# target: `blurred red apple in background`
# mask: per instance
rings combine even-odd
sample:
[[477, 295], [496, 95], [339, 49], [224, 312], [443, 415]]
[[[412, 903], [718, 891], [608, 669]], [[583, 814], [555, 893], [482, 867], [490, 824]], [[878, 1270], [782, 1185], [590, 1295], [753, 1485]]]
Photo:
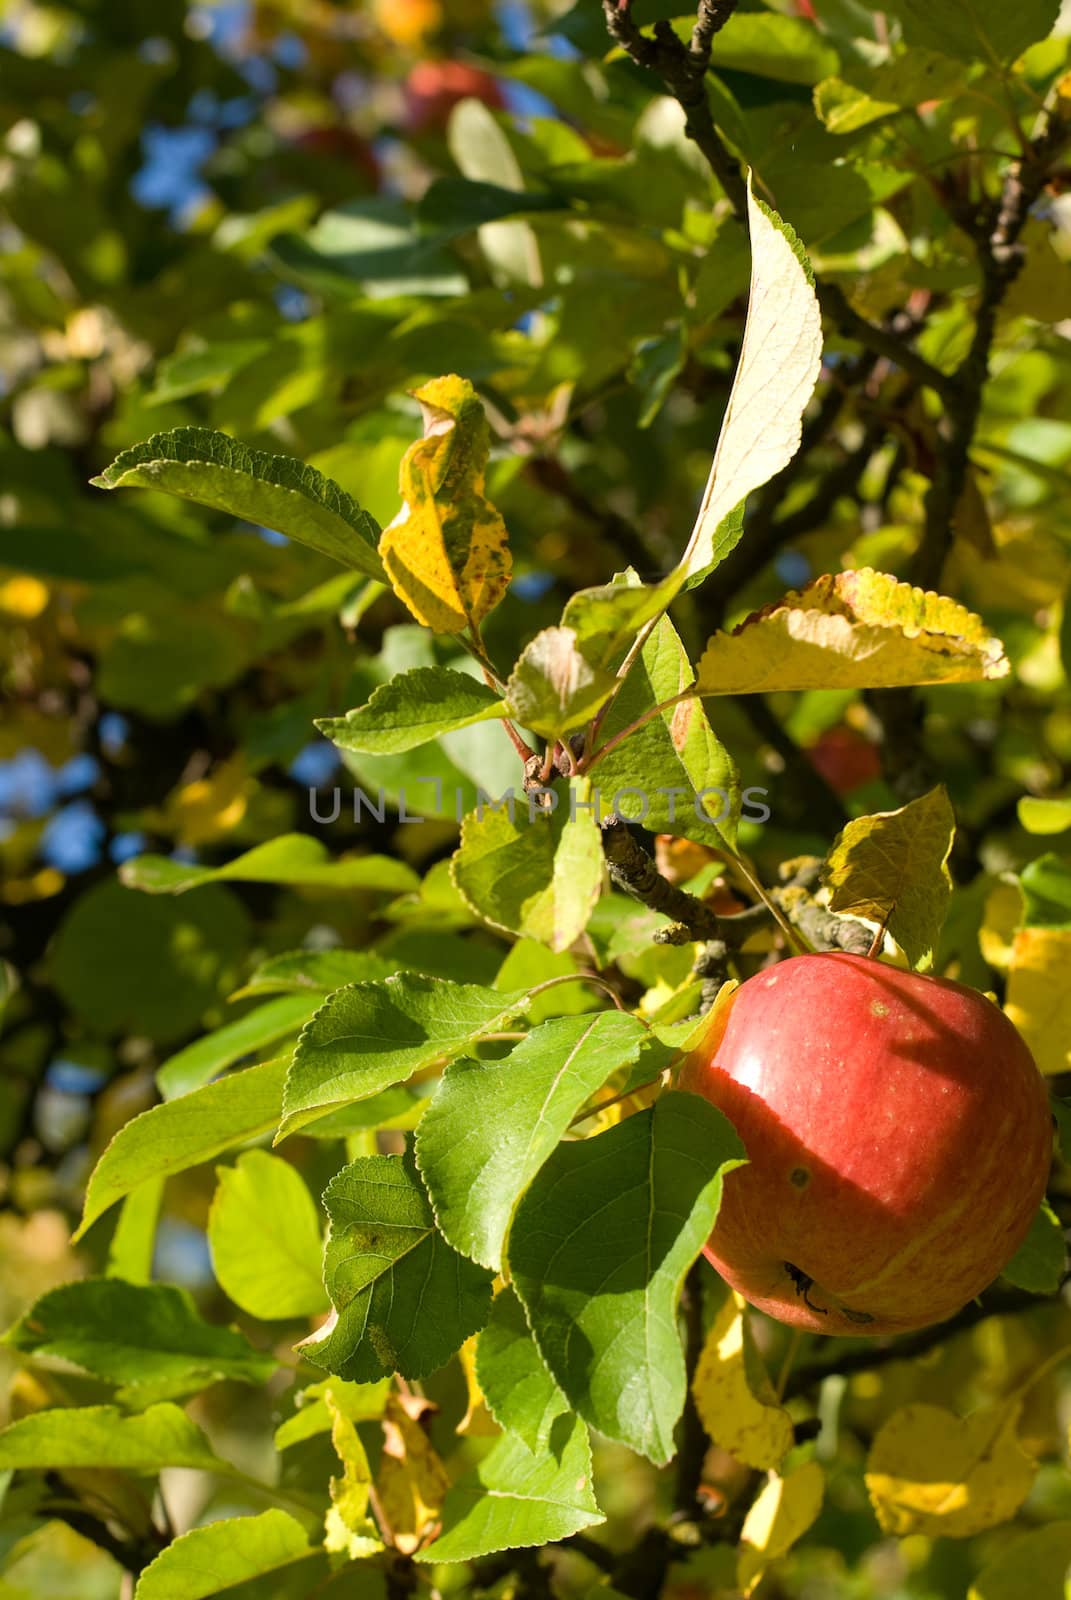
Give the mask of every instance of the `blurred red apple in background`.
[[492, 109], [500, 109], [505, 104], [502, 90], [496, 79], [482, 69], [462, 62], [444, 59], [419, 61], [410, 71], [405, 81], [404, 92], [406, 105], [405, 126], [408, 133], [419, 134], [445, 131], [451, 111], [463, 98], [476, 98]]
[[1024, 1240], [1044, 1193], [1052, 1152], [1052, 1122], [1046, 1086], [1025, 1044], [1004, 1014], [978, 991], [948, 980], [906, 972], [845, 952], [793, 957], [749, 979], [712, 1014], [707, 1039], [683, 1061], [679, 1086], [702, 1094], [728, 1115], [744, 1142], [750, 1163], [727, 1176], [721, 1212], [705, 1252], [717, 1271], [753, 1304], [784, 1322], [825, 1334], [890, 1334], [938, 1322], [955, 1313], [995, 1278]]
[[877, 748], [861, 734], [844, 724], [826, 729], [806, 752], [807, 759], [837, 794], [847, 794], [864, 784], [880, 777], [882, 772], [880, 756]]

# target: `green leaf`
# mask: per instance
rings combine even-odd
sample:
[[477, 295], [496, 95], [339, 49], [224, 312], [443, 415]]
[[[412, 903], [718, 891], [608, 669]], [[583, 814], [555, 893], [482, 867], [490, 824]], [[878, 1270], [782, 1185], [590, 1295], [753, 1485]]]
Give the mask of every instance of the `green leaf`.
[[929, 967], [946, 913], [953, 885], [947, 864], [955, 834], [956, 820], [943, 784], [898, 810], [854, 819], [840, 833], [822, 867], [823, 882], [831, 890], [830, 909], [884, 925], [914, 967]]
[[340, 718], [316, 719], [316, 726], [341, 749], [377, 754], [406, 752], [446, 733], [475, 723], [505, 717], [510, 709], [489, 688], [467, 674], [439, 666], [413, 669], [399, 674], [377, 688], [365, 705], [350, 711]]
[[[714, 733], [699, 699], [689, 698], [648, 720], [591, 767], [592, 780], [598, 791], [603, 816], [615, 808], [615, 796], [626, 789], [640, 792], [621, 799], [621, 810], [654, 832], [664, 831], [723, 849], [734, 847], [741, 800], [739, 776], [731, 756]], [[668, 617], [663, 617], [652, 631], [603, 724], [600, 741], [603, 746], [656, 705], [675, 696], [695, 681], [682, 641]], [[648, 808], [642, 817], [638, 811], [642, 802]]]
[[590, 810], [586, 783], [582, 781], [561, 791], [553, 790], [557, 802], [551, 814], [514, 799], [476, 807], [463, 821], [460, 846], [452, 859], [452, 879], [468, 906], [493, 927], [545, 942], [554, 951], [566, 950], [583, 931], [602, 887], [603, 860], [600, 830]]
[[65, 1407], [36, 1412], [22, 1418], [0, 1431], [0, 1469], [26, 1470], [86, 1467], [150, 1474], [167, 1467], [183, 1467], [230, 1475], [235, 1469], [215, 1455], [203, 1433], [175, 1403], [161, 1402], [136, 1415], [128, 1417], [115, 1406]]
[[544, 1022], [500, 1060], [461, 1059], [448, 1067], [417, 1132], [416, 1155], [442, 1234], [457, 1249], [486, 1266], [500, 1271], [503, 1247], [517, 1201], [566, 1131], [574, 1115], [614, 1071], [635, 1061], [648, 1031], [638, 1018], [613, 1010], [590, 1016], [560, 1018]]
[[432, 1209], [411, 1154], [361, 1158], [339, 1171], [322, 1196], [331, 1225], [325, 1252], [325, 1282], [337, 1315], [300, 1347], [308, 1360], [342, 1377], [368, 1383], [397, 1371], [407, 1378], [419, 1378], [441, 1367], [486, 1320], [490, 1306], [492, 1275], [455, 1252], [437, 1230]]
[[795, 232], [776, 213], [755, 198], [748, 183], [748, 213], [753, 258], [747, 319], [736, 374], [696, 523], [675, 578], [691, 586], [701, 581], [731, 549], [718, 532], [749, 494], [769, 480], [794, 458], [800, 442], [802, 417], [819, 375], [822, 349], [821, 317], [810, 268]]
[[401, 893], [417, 888], [420, 879], [405, 863], [383, 855], [358, 856], [342, 860], [332, 859], [325, 845], [307, 834], [285, 834], [253, 848], [218, 868], [187, 864], [157, 855], [144, 855], [124, 863], [119, 874], [123, 884], [153, 894], [181, 894], [202, 884], [226, 881], [259, 882], [348, 892], [354, 889]]
[[106, 490], [135, 486], [154, 489], [222, 511], [247, 522], [275, 530], [370, 577], [383, 581], [385, 575], [376, 550], [379, 526], [344, 490], [314, 469], [293, 458], [251, 449], [215, 430], [191, 427], [158, 434], [124, 452], [91, 483]]
[[1017, 809], [1019, 821], [1028, 833], [1039, 835], [1061, 834], [1071, 827], [1071, 798], [1039, 798], [1032, 796], [1024, 796], [1018, 800]]
[[443, 1508], [443, 1531], [433, 1543], [415, 1555], [416, 1562], [437, 1563], [473, 1560], [496, 1551], [550, 1544], [605, 1520], [592, 1493], [591, 1452], [585, 1426], [579, 1419], [562, 1419], [554, 1430], [549, 1448], [535, 1456], [520, 1439], [506, 1433], [474, 1469], [449, 1490]]
[[[368, 1384], [351, 1383], [337, 1377], [330, 1377], [304, 1387], [299, 1398], [299, 1408], [276, 1429], [273, 1442], [276, 1450], [281, 1451], [307, 1439], [332, 1431], [334, 1417], [340, 1412], [354, 1422], [380, 1419], [392, 1388], [391, 1378]], [[330, 1392], [332, 1407], [328, 1406], [326, 1398]]]
[[324, 949], [299, 949], [270, 957], [259, 965], [243, 987], [230, 997], [236, 999], [272, 993], [317, 994], [325, 995], [344, 985], [386, 978], [399, 969], [397, 961], [371, 950]]
[[686, 1399], [686, 1371], [675, 1314], [684, 1276], [710, 1234], [720, 1205], [723, 1173], [742, 1163], [744, 1151], [729, 1122], [706, 1099], [673, 1091], [660, 1097], [653, 1107], [587, 1140], [559, 1145], [519, 1205], [510, 1237], [510, 1273], [545, 1362], [573, 1407], [597, 1430], [662, 1464], [673, 1454], [673, 1431]]
[[90, 1278], [59, 1286], [40, 1297], [7, 1334], [4, 1342], [23, 1353], [67, 1360], [106, 1382], [123, 1385], [118, 1398], [138, 1406], [190, 1393], [227, 1378], [250, 1383], [265, 1383], [278, 1365], [271, 1356], [256, 1351], [241, 1333], [204, 1321], [186, 1290], [168, 1284], [133, 1284], [117, 1278]]
[[272, 239], [267, 259], [284, 276], [315, 292], [351, 300], [363, 290], [371, 297], [386, 295], [457, 295], [465, 292], [466, 280], [453, 253], [443, 247], [442, 233], [422, 230], [409, 207], [395, 197], [378, 195], [324, 212], [304, 235], [284, 231]]
[[1012, 6], [1004, 0], [943, 0], [940, 5], [927, 5], [924, 0], [889, 0], [887, 10], [903, 22], [905, 41], [972, 62], [981, 59], [993, 64], [1014, 59], [1030, 45], [1045, 38], [1054, 26], [1060, 11], [1060, 0], [1024, 0]]
[[476, 1359], [477, 1380], [489, 1412], [502, 1427], [521, 1438], [533, 1453], [547, 1451], [553, 1422], [570, 1408], [540, 1355], [525, 1318], [523, 1308], [513, 1288], [505, 1288], [495, 1298], [488, 1323], [479, 1336]]
[[148, 1180], [182, 1171], [216, 1156], [224, 1150], [272, 1130], [279, 1120], [288, 1062], [285, 1057], [236, 1072], [176, 1100], [152, 1108], [131, 1119], [119, 1129], [99, 1159], [87, 1186], [83, 1217], [74, 1238], [79, 1238], [110, 1206]]
[[298, 1041], [286, 1083], [280, 1138], [287, 1136], [325, 1112], [365, 1098], [404, 1081], [434, 1060], [450, 1061], [482, 1034], [493, 1030], [523, 1009], [528, 995], [523, 992], [499, 992], [404, 971], [385, 980], [351, 985], [332, 993], [310, 1021]]
[[148, 1284], [152, 1279], [156, 1235], [164, 1188], [164, 1178], [151, 1176], [123, 1199], [118, 1219], [108, 1247], [107, 1275], [130, 1283]]
[[556, 740], [588, 721], [605, 701], [616, 685], [615, 674], [588, 660], [580, 648], [576, 631], [567, 626], [545, 628], [525, 647], [508, 680], [507, 691], [510, 707], [523, 727], [551, 741]]
[[328, 1309], [328, 1301], [321, 1274], [322, 1243], [317, 1209], [301, 1175], [285, 1160], [256, 1149], [241, 1156], [233, 1167], [218, 1169], [219, 1182], [209, 1217], [208, 1236], [216, 1279], [231, 1301], [253, 1316], [267, 1321], [309, 1316]]
[[298, 1031], [311, 1016], [319, 1003], [318, 998], [305, 994], [285, 996], [250, 1011], [244, 1016], [205, 1035], [167, 1060], [157, 1072], [157, 1085], [166, 1099], [174, 1098], [198, 1088], [243, 1057], [279, 1041]]
[[1050, 852], [1025, 865], [1020, 876], [1025, 905], [1023, 922], [1024, 926], [1036, 928], [1071, 929], [1071, 863]]
[[225, 1518], [193, 1529], [175, 1539], [141, 1572], [134, 1594], [134, 1600], [200, 1600], [309, 1556], [312, 1552], [306, 1531], [293, 1515], [275, 1507], [257, 1515]]
[[1027, 1237], [1013, 1258], [1002, 1270], [1002, 1276], [1018, 1287], [1036, 1294], [1055, 1294], [1059, 1289], [1067, 1267], [1067, 1246], [1065, 1236], [1058, 1218], [1047, 1201], [1043, 1201], [1034, 1219]]
[[734, 17], [732, 27], [719, 31], [713, 40], [712, 61], [715, 67], [739, 70], [760, 77], [800, 84], [811, 85], [835, 72], [839, 64], [837, 53], [827, 33], [819, 31], [813, 24], [798, 17], [776, 15], [763, 12], [740, 14]]

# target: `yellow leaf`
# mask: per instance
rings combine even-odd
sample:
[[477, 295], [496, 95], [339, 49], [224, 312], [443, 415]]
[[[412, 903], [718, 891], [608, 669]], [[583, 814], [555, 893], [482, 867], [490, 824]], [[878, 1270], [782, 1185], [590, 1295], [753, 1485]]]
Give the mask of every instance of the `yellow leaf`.
[[162, 827], [184, 845], [197, 845], [210, 842], [228, 833], [243, 820], [254, 785], [243, 755], [239, 753], [223, 762], [208, 776], [185, 784], [169, 795], [160, 821]]
[[982, 620], [949, 598], [920, 590], [870, 568], [823, 576], [752, 615], [729, 634], [719, 632], [710, 639], [699, 663], [698, 689], [701, 696], [793, 690], [884, 687], [969, 681], [1007, 676], [1009, 669], [1000, 641], [987, 634]]
[[851, 821], [838, 836], [823, 866], [822, 880], [831, 891], [830, 909], [885, 925], [913, 966], [930, 966], [953, 886], [947, 863], [955, 833], [955, 818], [943, 784], [896, 811], [865, 816]]
[[1071, 930], [1044, 928], [1028, 928], [1017, 931], [1013, 942], [1004, 1010], [1022, 1035], [1041, 1071], [1047, 1075], [1059, 1074], [1071, 1068]]
[[330, 1552], [344, 1554], [353, 1561], [380, 1551], [383, 1547], [378, 1531], [368, 1515], [371, 1475], [366, 1453], [354, 1423], [331, 1388], [326, 1386], [323, 1397], [332, 1419], [332, 1444], [343, 1465], [343, 1477], [330, 1479], [329, 1487], [332, 1504], [325, 1517], [325, 1548]]
[[476, 1348], [479, 1335], [473, 1334], [462, 1346], [458, 1354], [466, 1384], [467, 1396], [467, 1410], [455, 1430], [459, 1435], [477, 1437], [498, 1435], [500, 1429], [487, 1408], [476, 1374]]
[[437, 633], [456, 633], [478, 623], [501, 600], [509, 580], [511, 565], [505, 525], [484, 493], [484, 478], [489, 452], [489, 430], [481, 403], [468, 380], [452, 376], [431, 380], [413, 393], [422, 406], [425, 436], [406, 451], [400, 470], [401, 511], [380, 537], [379, 552], [395, 592], [417, 620]]
[[745, 1595], [750, 1595], [761, 1579], [767, 1567], [786, 1553], [814, 1522], [821, 1508], [824, 1490], [824, 1474], [818, 1463], [810, 1460], [783, 1477], [773, 1473], [748, 1512], [741, 1531], [741, 1546], [737, 1567], [737, 1582]]
[[979, 947], [986, 964], [1005, 974], [1011, 965], [1015, 934], [1023, 918], [1023, 894], [1017, 883], [1011, 880], [997, 882], [987, 895], [984, 903], [983, 916], [978, 935]]
[[698, 1361], [692, 1388], [700, 1418], [710, 1438], [744, 1464], [763, 1471], [778, 1466], [793, 1443], [793, 1423], [787, 1411], [778, 1403], [752, 1338], [745, 1301], [734, 1292], [728, 1296], [711, 1328]]
[[420, 1547], [430, 1529], [438, 1524], [442, 1503], [450, 1483], [443, 1464], [433, 1448], [422, 1423], [423, 1416], [435, 1409], [431, 1402], [417, 1396], [391, 1394], [383, 1415], [384, 1445], [376, 1487], [384, 1520], [394, 1546], [404, 1554], [411, 1555]]
[[50, 592], [46, 584], [34, 576], [19, 574], [0, 583], [0, 611], [23, 620], [32, 620], [41, 614], [49, 604]]
[[1016, 1398], [997, 1407], [986, 1407], [963, 1419], [938, 1405], [910, 1404], [893, 1413], [878, 1432], [868, 1457], [866, 1485], [882, 1530], [895, 1535], [920, 1534], [950, 1537], [968, 1537], [1014, 1517], [1032, 1487], [1038, 1466], [1021, 1448], [1016, 1433], [1023, 1400]]
[[1029, 1575], [1029, 1600], [1063, 1600], [1071, 1590], [1071, 1520], [1049, 1523], [1015, 1539], [1005, 1547], [983, 1568], [969, 1589], [967, 1600], [1023, 1600], [1025, 1578]]

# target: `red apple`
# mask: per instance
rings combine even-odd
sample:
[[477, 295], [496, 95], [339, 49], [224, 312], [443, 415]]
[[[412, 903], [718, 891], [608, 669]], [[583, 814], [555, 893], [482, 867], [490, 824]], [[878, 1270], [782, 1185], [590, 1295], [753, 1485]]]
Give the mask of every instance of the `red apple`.
[[1045, 1084], [1027, 1048], [1006, 1016], [978, 991], [952, 981], [902, 971], [863, 956], [826, 952], [789, 959], [748, 979], [712, 1016], [707, 1039], [682, 1062], [680, 1086], [704, 1095], [730, 1118], [746, 1147], [750, 1163], [727, 1175], [722, 1210], [704, 1253], [719, 1273], [750, 1302], [782, 1322], [829, 1335], [889, 1334], [936, 1323], [954, 1314], [996, 1277], [1025, 1238], [1044, 1192], [1052, 1153], [1052, 1121]]
[[444, 59], [422, 61], [415, 64], [408, 74], [404, 89], [406, 109], [405, 124], [407, 131], [417, 135], [445, 131], [451, 111], [463, 98], [476, 98], [492, 109], [501, 109], [504, 104], [502, 90], [497, 80], [484, 70], [464, 62]]
[[848, 794], [863, 784], [881, 777], [882, 771], [880, 756], [876, 747], [861, 734], [844, 724], [826, 729], [806, 751], [807, 759], [837, 794]]

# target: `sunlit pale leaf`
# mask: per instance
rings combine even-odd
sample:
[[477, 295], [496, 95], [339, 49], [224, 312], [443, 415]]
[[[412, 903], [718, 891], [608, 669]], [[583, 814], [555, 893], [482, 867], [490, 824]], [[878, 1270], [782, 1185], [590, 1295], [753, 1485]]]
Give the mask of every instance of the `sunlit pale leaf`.
[[830, 908], [835, 911], [884, 924], [914, 967], [929, 967], [953, 889], [947, 864], [955, 833], [955, 817], [943, 784], [896, 811], [853, 819], [837, 838], [823, 866], [823, 881], [831, 891]]
[[1024, 796], [1018, 801], [1017, 810], [1019, 821], [1028, 832], [1037, 835], [1049, 835], [1062, 833], [1071, 828], [1071, 798], [1039, 798], [1032, 796]]
[[337, 1400], [330, 1386], [324, 1393], [325, 1404], [332, 1419], [331, 1435], [334, 1448], [343, 1465], [343, 1477], [330, 1479], [329, 1487], [332, 1504], [325, 1518], [325, 1547], [329, 1552], [343, 1554], [351, 1560], [358, 1560], [376, 1553], [383, 1547], [378, 1530], [368, 1514], [371, 1485], [371, 1473], [366, 1452], [354, 1422]]
[[1006, 1014], [1022, 1035], [1041, 1071], [1047, 1075], [1056, 1075], [1071, 1069], [1071, 930], [1051, 928], [1022, 928], [1014, 936], [1004, 1007]]
[[821, 1508], [824, 1492], [824, 1474], [819, 1463], [810, 1460], [782, 1477], [773, 1472], [748, 1511], [741, 1533], [740, 1550], [737, 1567], [738, 1582], [745, 1595], [750, 1595], [761, 1579], [768, 1565], [783, 1556], [814, 1522]]
[[420, 667], [401, 673], [378, 687], [365, 705], [348, 712], [343, 717], [318, 719], [315, 725], [341, 749], [372, 753], [398, 753], [413, 749], [442, 734], [486, 720], [504, 717], [510, 709], [487, 686], [466, 674], [444, 667]]
[[417, 620], [438, 633], [455, 633], [478, 624], [502, 597], [508, 584], [511, 565], [505, 526], [484, 492], [484, 477], [489, 451], [489, 430], [481, 403], [468, 380], [452, 376], [430, 381], [414, 392], [424, 417], [425, 437], [407, 450], [399, 472], [403, 509], [381, 535], [379, 552], [395, 592]]
[[296, 1034], [317, 1008], [317, 996], [306, 993], [296, 996], [286, 995], [248, 1012], [242, 1017], [204, 1035], [165, 1061], [157, 1074], [157, 1085], [166, 1099], [175, 1098], [202, 1086], [234, 1063], [257, 1052], [266, 1053], [269, 1046], [278, 1046], [279, 1041]]
[[414, 1072], [436, 1060], [450, 1061], [482, 1034], [493, 1030], [524, 1009], [525, 992], [501, 992], [404, 971], [388, 979], [343, 987], [329, 997], [302, 1031], [286, 1081], [281, 1137], [291, 1134], [325, 1112], [368, 1097], [411, 1077]]
[[793, 1423], [789, 1413], [778, 1403], [751, 1334], [746, 1305], [739, 1295], [728, 1294], [706, 1338], [691, 1386], [702, 1424], [712, 1440], [748, 1466], [762, 1470], [778, 1467], [794, 1442]]
[[719, 529], [751, 492], [768, 481], [792, 459], [799, 446], [803, 413], [819, 375], [822, 346], [821, 318], [810, 268], [795, 232], [751, 192], [749, 182], [748, 211], [752, 256], [752, 271], [747, 318], [737, 370], [699, 514], [680, 569], [688, 583], [698, 582], [732, 547], [719, 537]]
[[331, 1225], [325, 1252], [325, 1283], [337, 1314], [301, 1346], [307, 1360], [343, 1377], [367, 1383], [395, 1371], [414, 1379], [437, 1369], [486, 1321], [491, 1301], [491, 1274], [462, 1257], [448, 1245], [437, 1228], [431, 1206], [411, 1155], [362, 1157], [339, 1171], [322, 1197]]
[[316, 1436], [331, 1432], [335, 1413], [340, 1411], [353, 1422], [377, 1420], [381, 1417], [391, 1390], [391, 1379], [385, 1378], [369, 1384], [358, 1384], [333, 1376], [304, 1387], [300, 1393], [297, 1410], [275, 1429], [274, 1444], [278, 1452]]
[[443, 1532], [415, 1559], [432, 1563], [472, 1560], [493, 1552], [552, 1543], [604, 1520], [592, 1489], [591, 1455], [586, 1426], [578, 1419], [561, 1418], [554, 1429], [548, 1448], [534, 1455], [520, 1439], [506, 1433], [474, 1469], [448, 1492], [443, 1511]]
[[448, 1067], [417, 1132], [416, 1153], [442, 1232], [454, 1247], [485, 1265], [499, 1271], [503, 1245], [517, 1201], [586, 1101], [616, 1070], [636, 1060], [648, 1031], [638, 1019], [616, 1011], [544, 1021], [500, 1060], [461, 1059]]
[[114, 1406], [68, 1407], [36, 1412], [14, 1422], [0, 1432], [0, 1469], [105, 1468], [137, 1473], [154, 1473], [165, 1467], [185, 1467], [226, 1474], [234, 1469], [214, 1454], [204, 1434], [176, 1403], [162, 1402], [130, 1417]]
[[274, 1507], [257, 1515], [222, 1519], [193, 1529], [175, 1539], [140, 1573], [133, 1600], [199, 1600], [299, 1561], [311, 1554], [308, 1536], [301, 1524], [287, 1512]]
[[526, 802], [482, 806], [464, 819], [459, 847], [452, 860], [452, 879], [467, 904], [491, 926], [544, 942], [554, 951], [565, 951], [583, 931], [600, 892], [604, 868], [600, 831], [592, 813], [587, 784], [582, 781], [558, 794], [554, 813], [530, 812]]
[[232, 1074], [178, 1099], [152, 1108], [124, 1124], [108, 1145], [89, 1179], [82, 1222], [75, 1236], [79, 1238], [106, 1209], [147, 1180], [181, 1171], [274, 1128], [279, 1118], [288, 1063], [284, 1057]]
[[219, 1168], [219, 1182], [209, 1216], [208, 1237], [216, 1279], [232, 1301], [253, 1316], [269, 1321], [311, 1315], [329, 1308], [321, 1270], [322, 1244], [317, 1209], [302, 1177], [287, 1161], [256, 1149], [241, 1156], [233, 1167]]
[[220, 881], [262, 882], [347, 892], [357, 889], [401, 893], [416, 887], [420, 879], [405, 863], [386, 856], [372, 855], [333, 860], [323, 843], [305, 834], [285, 834], [256, 847], [218, 868], [179, 862], [163, 856], [143, 855], [123, 864], [119, 876], [125, 885], [154, 894], [179, 894], [205, 883]]
[[344, 490], [314, 469], [292, 458], [251, 449], [226, 435], [209, 429], [190, 427], [156, 435], [124, 452], [92, 482], [103, 489], [137, 486], [154, 489], [219, 510], [256, 525], [269, 527], [375, 579], [384, 575], [376, 550], [379, 526]]
[[616, 682], [615, 674], [589, 659], [582, 649], [575, 630], [566, 626], [545, 628], [525, 647], [509, 678], [507, 690], [510, 705], [521, 725], [549, 740], [556, 740], [588, 721], [608, 697]]
[[1000, 641], [989, 635], [980, 619], [953, 600], [914, 588], [884, 573], [861, 569], [824, 576], [749, 617], [730, 634], [718, 633], [710, 639], [698, 665], [699, 693], [705, 696], [811, 689], [873, 688], [969, 681], [1007, 676], [1009, 669]]
[[900, 1536], [912, 1534], [965, 1538], [1006, 1521], [1015, 1514], [1031, 1490], [1038, 1465], [1020, 1446], [1017, 1435], [1022, 1402], [1016, 1399], [1005, 1404], [981, 1409], [964, 1419], [943, 1408], [927, 1404], [908, 1404], [897, 1411], [882, 1425], [871, 1447], [866, 1470], [866, 1485], [882, 1530]]
[[744, 1152], [729, 1122], [702, 1097], [671, 1091], [646, 1110], [592, 1138], [560, 1144], [519, 1204], [510, 1238], [509, 1262], [512, 1279], [548, 1368], [574, 1408], [599, 1431], [662, 1463], [673, 1453], [673, 1431], [685, 1402], [686, 1372], [675, 1312], [684, 1276], [710, 1234], [720, 1203], [723, 1173], [740, 1163]]

